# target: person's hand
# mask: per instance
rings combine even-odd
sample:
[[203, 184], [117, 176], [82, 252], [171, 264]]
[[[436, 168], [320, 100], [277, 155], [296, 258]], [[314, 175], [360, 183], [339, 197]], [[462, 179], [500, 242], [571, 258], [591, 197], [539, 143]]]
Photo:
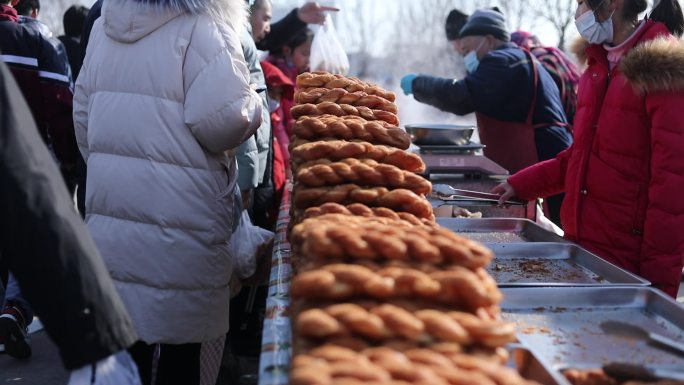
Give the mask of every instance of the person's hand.
[[299, 19], [303, 22], [309, 24], [317, 24], [324, 25], [326, 18], [325, 11], [332, 11], [336, 12], [340, 10], [336, 7], [326, 6], [322, 6], [315, 2], [307, 2], [297, 10], [297, 14]]
[[405, 95], [409, 95], [413, 94], [413, 82], [417, 76], [416, 74], [408, 74], [403, 77], [400, 82], [401, 87]]
[[258, 286], [268, 282], [270, 275], [274, 243], [274, 238], [267, 243], [262, 245], [258, 248], [256, 257], [257, 261], [257, 267], [255, 272], [252, 276], [242, 280], [242, 284], [250, 286]]
[[516, 196], [516, 193], [512, 185], [507, 182], [503, 182], [492, 189], [490, 193], [496, 194], [500, 194], [499, 202], [498, 200], [499, 205], [504, 205], [506, 201], [507, 201]]

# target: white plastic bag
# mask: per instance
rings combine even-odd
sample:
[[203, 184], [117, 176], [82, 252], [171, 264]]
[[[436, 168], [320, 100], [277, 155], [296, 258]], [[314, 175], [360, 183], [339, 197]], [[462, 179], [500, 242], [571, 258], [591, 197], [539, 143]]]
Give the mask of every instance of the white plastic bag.
[[541, 202], [541, 200], [537, 200], [536, 205], [536, 223], [541, 227], [560, 236], [564, 236], [564, 231], [554, 223], [550, 219], [545, 216], [543, 208]]
[[136, 365], [130, 356], [126, 351], [121, 351], [97, 362], [95, 366], [91, 365], [87, 365], [70, 373], [68, 385], [141, 385], [140, 377]]
[[312, 44], [310, 60], [310, 67], [312, 71], [325, 71], [337, 74], [346, 74], [349, 70], [350, 66], [348, 58], [338, 38], [331, 16], [327, 14], [325, 24], [318, 29], [315, 33]]
[[250, 277], [255, 273], [257, 266], [256, 255], [259, 247], [269, 242], [274, 237], [274, 233], [253, 225], [246, 210], [243, 210], [237, 228], [233, 233], [229, 242], [228, 247], [234, 263], [234, 273], [238, 278], [242, 279]]

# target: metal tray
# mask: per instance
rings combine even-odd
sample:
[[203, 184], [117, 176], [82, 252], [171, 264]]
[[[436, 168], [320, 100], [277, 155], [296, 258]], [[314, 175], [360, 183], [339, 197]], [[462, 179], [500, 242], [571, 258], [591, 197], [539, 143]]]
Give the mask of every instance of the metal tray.
[[459, 234], [480, 242], [489, 244], [502, 243], [541, 242], [566, 243], [564, 239], [558, 235], [542, 228], [532, 221], [525, 219], [495, 218], [471, 219], [449, 218], [437, 218], [438, 224]]
[[410, 124], [405, 126], [406, 130], [410, 135], [413, 143], [419, 146], [424, 145], [433, 146], [456, 145], [465, 145], [469, 143], [475, 129], [475, 126], [436, 124]]
[[504, 300], [501, 306], [503, 319], [516, 323], [518, 340], [556, 370], [596, 368], [610, 362], [620, 362], [647, 365], [668, 369], [684, 368], [684, 358], [656, 348], [643, 341], [605, 334], [599, 326], [603, 321], [612, 320], [626, 321], [677, 340], [684, 341], [684, 307], [655, 289], [642, 287], [605, 287], [601, 288], [512, 288], [502, 289]]
[[508, 349], [510, 356], [507, 366], [516, 369], [522, 377], [528, 380], [535, 381], [543, 385], [570, 385], [567, 379], [559, 372], [550, 368], [550, 366], [528, 349], [518, 344], [509, 344]]
[[516, 244], [492, 244], [488, 245], [497, 256], [487, 269], [496, 281], [500, 287], [567, 286], [604, 286], [619, 285], [650, 286], [649, 282], [602, 259], [577, 245], [566, 243], [521, 243]]

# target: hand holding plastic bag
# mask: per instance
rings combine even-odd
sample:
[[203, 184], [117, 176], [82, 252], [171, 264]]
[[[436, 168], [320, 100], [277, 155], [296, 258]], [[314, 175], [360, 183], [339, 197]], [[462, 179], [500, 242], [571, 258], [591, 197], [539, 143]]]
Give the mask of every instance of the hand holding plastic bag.
[[243, 210], [240, 221], [229, 242], [229, 250], [234, 262], [234, 272], [240, 280], [253, 276], [257, 268], [257, 255], [260, 248], [265, 244], [269, 243], [274, 237], [274, 233], [259, 227], [252, 224], [251, 220], [246, 210]]
[[327, 14], [325, 24], [318, 29], [314, 36], [312, 44], [310, 60], [310, 67], [312, 71], [325, 71], [337, 74], [346, 74], [349, 70], [350, 66], [348, 58], [339, 40], [331, 17]]

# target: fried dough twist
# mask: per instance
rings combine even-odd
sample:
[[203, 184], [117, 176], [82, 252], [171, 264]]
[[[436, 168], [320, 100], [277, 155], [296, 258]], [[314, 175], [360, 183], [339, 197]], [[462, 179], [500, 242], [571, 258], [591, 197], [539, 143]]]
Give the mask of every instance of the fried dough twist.
[[319, 116], [323, 115], [346, 116], [350, 115], [360, 117], [370, 121], [383, 121], [395, 126], [399, 125], [399, 120], [396, 114], [389, 112], [361, 106], [354, 106], [346, 104], [338, 104], [330, 102], [324, 102], [317, 104], [300, 104], [292, 107], [291, 114], [293, 118], [298, 119], [304, 116]]
[[361, 203], [371, 207], [384, 207], [392, 209], [399, 212], [407, 212], [413, 214], [419, 218], [434, 219], [431, 205], [425, 198], [418, 195], [409, 190], [403, 189], [390, 190], [384, 187], [363, 188], [354, 184], [347, 184], [330, 187], [304, 188], [297, 188], [293, 193], [293, 207], [296, 209], [304, 209], [321, 205], [328, 202], [344, 204]]
[[295, 171], [300, 167], [315, 164], [324, 164], [348, 158], [365, 159], [372, 159], [380, 163], [389, 164], [396, 166], [404, 170], [417, 173], [421, 173], [425, 171], [426, 167], [421, 158], [416, 154], [401, 150], [397, 148], [383, 145], [374, 145], [368, 142], [350, 142], [339, 140], [334, 141], [323, 141], [313, 142], [301, 145], [293, 149], [291, 153], [291, 157]]
[[407, 222], [415, 226], [419, 226], [423, 225], [434, 226], [434, 222], [423, 218], [421, 219], [412, 214], [403, 212], [396, 212], [390, 209], [382, 207], [378, 207], [372, 208], [362, 204], [358, 203], [345, 206], [335, 203], [327, 203], [317, 207], [313, 207], [306, 210], [303, 214], [302, 220], [305, 219], [319, 217], [328, 214], [339, 214], [353, 216], [357, 216], [369, 218], [373, 217], [378, 218], [385, 218]]
[[461, 237], [450, 231], [440, 227], [403, 227], [377, 224], [360, 217], [358, 224], [350, 220], [354, 217], [336, 216], [333, 214], [305, 220], [292, 228], [290, 240], [294, 252], [307, 258], [320, 260], [347, 258], [365, 260], [390, 260], [411, 261], [446, 266], [460, 266], [473, 270], [484, 268], [493, 258], [492, 252], [477, 242]]
[[311, 103], [316, 104], [324, 102], [331, 102], [339, 104], [344, 104], [367, 107], [373, 109], [381, 110], [397, 114], [398, 110], [397, 105], [380, 96], [372, 95], [362, 91], [350, 92], [342, 88], [336, 88], [332, 89], [324, 88], [313, 88], [306, 91], [299, 91], [295, 93], [295, 102], [301, 104]]
[[314, 88], [322, 88], [333, 89], [340, 88], [350, 92], [354, 92], [361, 91], [371, 95], [377, 95], [391, 102], [395, 102], [396, 96], [394, 93], [372, 84], [364, 82], [357, 78], [351, 77], [346, 77], [341, 75], [324, 72], [308, 72], [299, 75], [296, 80], [296, 86], [301, 91], [308, 91]]
[[314, 300], [345, 300], [357, 297], [368, 297], [380, 299], [417, 298], [442, 304], [455, 305], [470, 310], [497, 305], [501, 300], [501, 294], [496, 285], [491, 285], [485, 275], [460, 267], [455, 267], [445, 271], [440, 271], [428, 274], [415, 269], [403, 267], [385, 267], [375, 271], [365, 266], [346, 264], [332, 264], [297, 274], [292, 281], [291, 292], [292, 298]]
[[382, 384], [403, 385], [414, 384], [429, 385], [539, 385], [524, 379], [514, 370], [494, 361], [462, 354], [444, 354], [428, 349], [411, 349], [401, 352], [387, 347], [371, 348], [359, 352], [332, 345], [326, 345], [312, 350], [306, 354], [300, 354], [294, 357], [290, 381], [291, 385], [362, 385], [369, 384], [378, 385]]
[[348, 140], [360, 140], [376, 144], [386, 145], [406, 150], [410, 145], [410, 137], [403, 129], [389, 125], [381, 121], [368, 121], [362, 118], [355, 116], [345, 116], [323, 115], [318, 117], [310, 116], [306, 116], [299, 119], [295, 124], [293, 129], [295, 135], [299, 138], [307, 140], [315, 140], [323, 138], [332, 138]]
[[432, 184], [426, 179], [414, 173], [402, 170], [396, 166], [385, 164], [381, 164], [373, 160], [350, 158], [328, 164], [321, 164], [300, 168], [296, 176], [297, 183], [307, 187], [313, 187], [330, 186], [348, 183], [353, 183], [365, 186], [383, 186], [393, 189], [401, 188], [413, 191], [417, 194], [429, 194], [432, 190]]

